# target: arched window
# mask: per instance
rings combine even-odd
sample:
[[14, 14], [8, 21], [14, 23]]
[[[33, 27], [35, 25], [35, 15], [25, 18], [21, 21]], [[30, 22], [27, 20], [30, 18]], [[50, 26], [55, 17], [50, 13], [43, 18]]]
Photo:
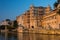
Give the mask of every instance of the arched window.
[[31, 27], [34, 28], [34, 26]]

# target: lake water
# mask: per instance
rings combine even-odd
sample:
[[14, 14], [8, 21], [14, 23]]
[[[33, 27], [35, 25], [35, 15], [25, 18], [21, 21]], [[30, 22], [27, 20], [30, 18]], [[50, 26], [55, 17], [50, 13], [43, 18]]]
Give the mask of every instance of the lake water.
[[0, 40], [60, 40], [60, 35], [46, 35], [38, 34], [34, 34], [22, 33], [0, 33]]

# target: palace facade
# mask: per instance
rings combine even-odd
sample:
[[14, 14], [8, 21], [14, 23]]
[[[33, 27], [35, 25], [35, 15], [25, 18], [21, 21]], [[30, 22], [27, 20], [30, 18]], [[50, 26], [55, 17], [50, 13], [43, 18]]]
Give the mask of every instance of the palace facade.
[[44, 29], [60, 29], [60, 3], [58, 3], [56, 7], [54, 9], [50, 9], [52, 8], [48, 5], [47, 7], [43, 7], [41, 6], [37, 7], [33, 5], [30, 6], [30, 9], [25, 12], [21, 15], [17, 16], [16, 20], [17, 20], [19, 26], [22, 26], [27, 29], [33, 29], [37, 28]]

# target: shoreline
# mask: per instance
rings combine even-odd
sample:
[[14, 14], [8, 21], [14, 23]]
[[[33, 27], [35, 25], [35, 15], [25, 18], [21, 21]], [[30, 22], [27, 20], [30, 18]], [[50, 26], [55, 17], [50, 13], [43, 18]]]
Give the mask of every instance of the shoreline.
[[59, 34], [60, 36], [60, 30], [51, 30], [39, 29], [33, 29], [25, 30], [22, 29], [14, 31], [4, 30], [0, 30], [0, 32], [10, 32], [15, 33], [13, 32], [18, 33], [35, 33], [44, 34], [51, 35], [49, 34], [54, 35], [55, 35]]
[[60, 30], [48, 30], [42, 29], [44, 30], [39, 29], [41, 30], [37, 29], [39, 30], [33, 29], [29, 29], [31, 30], [25, 30], [27, 31], [22, 30], [22, 31], [17, 30], [18, 33], [34, 33], [45, 34], [50, 35], [48, 34], [55, 35], [59, 34], [60, 36]]

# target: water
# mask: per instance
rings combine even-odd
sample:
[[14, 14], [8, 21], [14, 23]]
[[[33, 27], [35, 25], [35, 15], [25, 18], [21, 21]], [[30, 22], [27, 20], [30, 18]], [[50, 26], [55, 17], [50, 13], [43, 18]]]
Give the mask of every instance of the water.
[[34, 34], [22, 33], [0, 33], [0, 40], [60, 40], [60, 35], [46, 35], [38, 34]]

